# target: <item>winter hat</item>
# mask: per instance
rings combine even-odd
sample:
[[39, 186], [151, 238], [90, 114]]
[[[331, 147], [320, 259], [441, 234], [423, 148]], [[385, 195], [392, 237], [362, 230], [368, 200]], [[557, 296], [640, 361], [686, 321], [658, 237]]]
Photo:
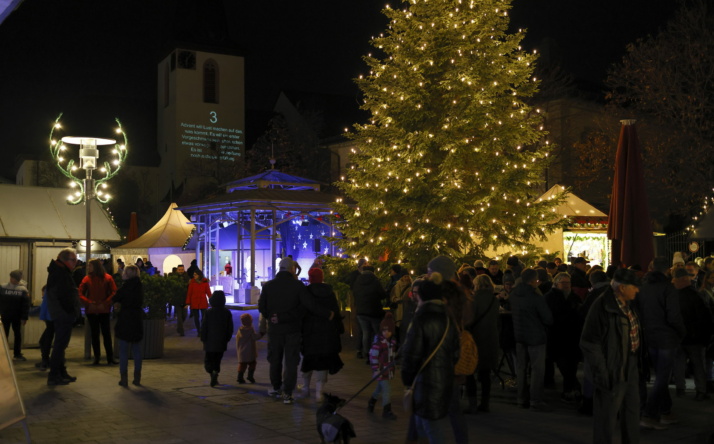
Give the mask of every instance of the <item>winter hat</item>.
[[311, 268], [308, 272], [309, 283], [312, 284], [319, 283], [323, 283], [324, 277], [323, 271], [321, 269], [317, 268]]
[[676, 252], [674, 253], [673, 262], [673, 266], [678, 264], [684, 265], [685, 263], [681, 252]]
[[387, 312], [385, 315], [384, 319], [381, 321], [380, 326], [380, 331], [387, 329], [393, 334], [395, 333], [395, 323], [393, 315], [391, 312]]
[[240, 316], [240, 318], [241, 324], [246, 327], [251, 327], [253, 321], [252, 317], [249, 313], [245, 313]]
[[457, 269], [453, 261], [445, 256], [441, 255], [434, 258], [428, 263], [427, 267], [430, 272], [438, 272], [442, 275], [444, 279], [450, 280], [454, 278]]
[[[620, 284], [625, 285], [632, 285], [639, 286], [640, 282], [635, 271], [627, 269], [619, 268], [615, 272], [612, 280]], [[686, 275], [686, 269], [685, 272]]]

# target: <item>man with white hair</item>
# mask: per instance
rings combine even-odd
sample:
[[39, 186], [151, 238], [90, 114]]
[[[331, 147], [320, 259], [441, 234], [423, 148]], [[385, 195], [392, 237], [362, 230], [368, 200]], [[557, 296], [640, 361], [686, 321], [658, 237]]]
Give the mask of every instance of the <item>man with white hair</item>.
[[272, 388], [268, 394], [272, 396], [282, 396], [284, 404], [293, 404], [294, 400], [292, 395], [297, 381], [297, 373], [300, 360], [301, 335], [302, 319], [308, 311], [331, 320], [334, 315], [333, 312], [315, 303], [306, 286], [296, 279], [294, 261], [287, 256], [279, 262], [279, 271], [275, 277], [263, 286], [259, 301], [259, 312], [268, 322], [268, 359], [270, 366], [270, 377]]

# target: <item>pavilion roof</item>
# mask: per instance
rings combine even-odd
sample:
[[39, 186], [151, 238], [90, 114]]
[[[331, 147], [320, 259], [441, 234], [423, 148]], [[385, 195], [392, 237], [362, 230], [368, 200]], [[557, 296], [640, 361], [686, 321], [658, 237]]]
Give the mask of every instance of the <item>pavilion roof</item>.
[[319, 191], [319, 182], [313, 180], [292, 175], [272, 169], [259, 174], [231, 182], [226, 185], [226, 191], [229, 193], [240, 190], [271, 189], [294, 190], [312, 190]]

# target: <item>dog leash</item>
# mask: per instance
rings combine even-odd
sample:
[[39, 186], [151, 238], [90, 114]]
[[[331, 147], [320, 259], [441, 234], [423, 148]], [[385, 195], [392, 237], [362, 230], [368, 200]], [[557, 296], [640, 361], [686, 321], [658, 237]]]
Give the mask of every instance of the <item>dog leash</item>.
[[373, 382], [382, 375], [386, 371], [395, 366], [395, 362], [393, 361], [383, 368], [380, 372], [375, 375], [357, 392], [342, 405], [338, 408], [336, 408], [334, 413], [337, 414], [339, 410], [345, 406], [351, 401], [355, 398], [363, 391]]

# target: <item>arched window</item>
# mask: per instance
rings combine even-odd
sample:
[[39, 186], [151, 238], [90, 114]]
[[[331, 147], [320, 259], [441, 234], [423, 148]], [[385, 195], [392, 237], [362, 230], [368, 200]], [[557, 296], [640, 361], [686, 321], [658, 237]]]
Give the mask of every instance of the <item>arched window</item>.
[[219, 95], [218, 86], [218, 65], [214, 60], [210, 59], [203, 64], [203, 101], [206, 103], [219, 103], [218, 99]]

